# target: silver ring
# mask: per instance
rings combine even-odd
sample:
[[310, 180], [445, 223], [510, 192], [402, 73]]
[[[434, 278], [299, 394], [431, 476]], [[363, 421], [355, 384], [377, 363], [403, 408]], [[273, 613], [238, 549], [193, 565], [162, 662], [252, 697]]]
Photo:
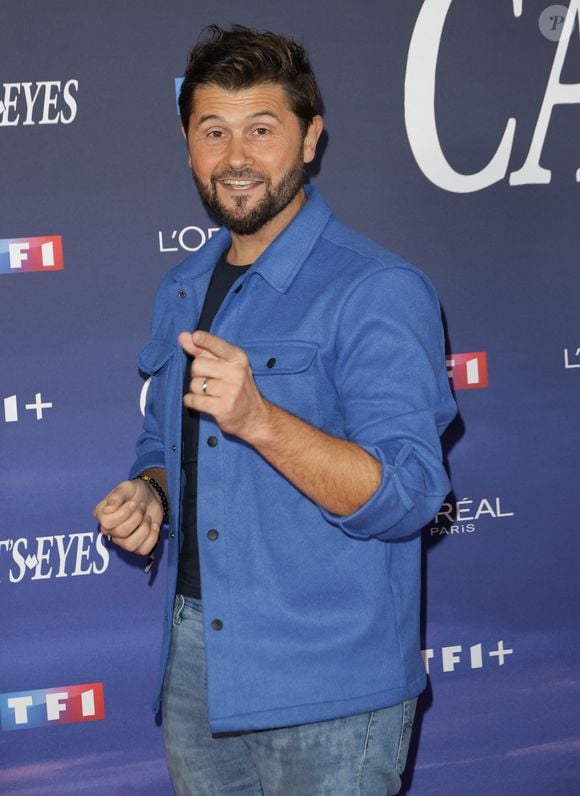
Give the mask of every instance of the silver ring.
[[203, 384], [202, 382], [201, 388], [204, 394], [207, 393], [208, 385], [208, 380], [206, 379], [204, 379]]

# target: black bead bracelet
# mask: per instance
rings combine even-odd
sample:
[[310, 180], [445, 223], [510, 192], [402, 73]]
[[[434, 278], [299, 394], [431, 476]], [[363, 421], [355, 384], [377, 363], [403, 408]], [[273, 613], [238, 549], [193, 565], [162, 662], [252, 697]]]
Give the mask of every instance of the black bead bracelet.
[[162, 522], [167, 524], [169, 517], [169, 507], [167, 498], [165, 492], [159, 483], [153, 478], [145, 474], [142, 474], [137, 477], [149, 484], [158, 496], [161, 502], [163, 510], [163, 515]]
[[[169, 517], [169, 509], [167, 497], [161, 485], [153, 478], [147, 475], [141, 474], [137, 478], [144, 481], [149, 484], [159, 497], [163, 508], [163, 515], [162, 522], [167, 524]], [[147, 575], [150, 572], [154, 562], [157, 543], [155, 545], [148, 555], [144, 571]]]

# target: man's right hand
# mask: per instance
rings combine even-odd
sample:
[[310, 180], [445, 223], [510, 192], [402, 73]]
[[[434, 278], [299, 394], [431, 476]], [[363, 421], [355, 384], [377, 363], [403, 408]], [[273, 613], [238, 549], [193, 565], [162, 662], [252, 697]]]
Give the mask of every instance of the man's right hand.
[[126, 550], [142, 555], [148, 555], [158, 541], [160, 528], [163, 517], [163, 509], [160, 499], [144, 480], [136, 479], [121, 482], [94, 508], [93, 515], [99, 523], [101, 532], [111, 537], [114, 543]]

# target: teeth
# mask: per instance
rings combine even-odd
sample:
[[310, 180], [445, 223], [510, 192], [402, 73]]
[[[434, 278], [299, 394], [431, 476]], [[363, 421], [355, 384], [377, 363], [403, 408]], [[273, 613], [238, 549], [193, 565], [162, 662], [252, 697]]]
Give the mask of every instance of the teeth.
[[237, 180], [227, 179], [222, 181], [224, 184], [231, 185], [237, 187], [248, 187], [254, 184], [254, 181], [250, 180]]

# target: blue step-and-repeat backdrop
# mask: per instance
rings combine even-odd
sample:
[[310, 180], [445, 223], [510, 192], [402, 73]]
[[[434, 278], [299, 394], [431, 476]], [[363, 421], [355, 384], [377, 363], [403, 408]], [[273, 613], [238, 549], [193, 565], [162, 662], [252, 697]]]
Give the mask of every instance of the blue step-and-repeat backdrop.
[[102, 542], [91, 515], [92, 506], [127, 473], [142, 418], [145, 385], [135, 361], [147, 341], [153, 296], [164, 272], [211, 237], [214, 228], [194, 192], [178, 121], [175, 93], [187, 53], [206, 23], [239, 24], [285, 32], [305, 42], [325, 96], [327, 135], [312, 178], [342, 220], [425, 269], [439, 289], [448, 338], [447, 366], [461, 414], [444, 439], [454, 490], [425, 531], [423, 652], [430, 683], [422, 701], [405, 793], [419, 796], [580, 794], [579, 491], [580, 395], [580, 0], [551, 5], [545, 0], [294, 0], [286, 3], [261, 0], [140, 0], [3, 0], [0, 10], [0, 320], [1, 328], [0, 415], [0, 793], [24, 795], [171, 794], [159, 725], [150, 709], [162, 618], [164, 563], [148, 578], [141, 563]]

